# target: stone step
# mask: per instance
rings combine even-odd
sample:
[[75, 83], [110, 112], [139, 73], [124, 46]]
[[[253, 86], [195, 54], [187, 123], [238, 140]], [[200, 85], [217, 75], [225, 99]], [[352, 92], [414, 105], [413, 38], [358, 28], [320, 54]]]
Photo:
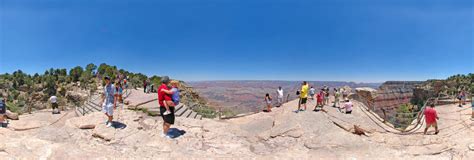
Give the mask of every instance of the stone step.
[[102, 109], [102, 108], [90, 103], [85, 104], [94, 111], [101, 111]]
[[83, 116], [82, 111], [80, 111], [80, 107], [76, 107], [75, 110], [76, 116]]
[[175, 115], [180, 117], [184, 115], [183, 114], [187, 111], [188, 111], [188, 108], [183, 106], [181, 109], [176, 112], [175, 111]]
[[198, 114], [197, 114], [195, 119], [202, 120], [202, 116]]
[[88, 105], [83, 105], [84, 108], [85, 106], [85, 114], [88, 114], [93, 112], [96, 110], [94, 108]]
[[193, 111], [189, 109], [185, 112], [187, 113], [184, 113], [182, 117], [188, 118], [192, 113]]
[[175, 113], [179, 111], [179, 110], [184, 108], [185, 106], [181, 103], [179, 104], [177, 104], [179, 105], [175, 107]]
[[196, 117], [197, 113], [193, 111], [188, 118], [190, 118], [194, 119]]

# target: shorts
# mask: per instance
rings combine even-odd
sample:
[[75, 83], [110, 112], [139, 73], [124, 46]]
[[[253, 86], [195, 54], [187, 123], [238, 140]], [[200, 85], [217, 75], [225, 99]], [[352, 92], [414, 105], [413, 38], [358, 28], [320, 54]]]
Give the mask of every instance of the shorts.
[[301, 103], [299, 104], [306, 104], [307, 102], [307, 98], [301, 98]]
[[4, 113], [8, 111], [6, 109], [5, 106], [1, 107], [0, 108], [0, 114], [6, 114]]
[[165, 123], [172, 124], [174, 124], [175, 120], [175, 107], [169, 107], [171, 114], [165, 115], [164, 116], [164, 112], [166, 112], [166, 108], [164, 106], [160, 106], [160, 114], [162, 117]]
[[52, 109], [54, 109], [58, 108], [58, 104], [56, 103], [52, 103]]
[[314, 94], [310, 94], [310, 98], [311, 96], [312, 98], [316, 95]]
[[102, 111], [102, 112], [107, 114], [108, 116], [112, 116], [114, 111], [114, 105], [112, 104], [103, 104]]
[[3, 106], [1, 106], [0, 109], [0, 114], [5, 114], [6, 113], [6, 109], [5, 105]]
[[437, 122], [434, 122], [430, 124], [427, 123], [426, 125], [426, 128], [433, 127], [437, 127]]

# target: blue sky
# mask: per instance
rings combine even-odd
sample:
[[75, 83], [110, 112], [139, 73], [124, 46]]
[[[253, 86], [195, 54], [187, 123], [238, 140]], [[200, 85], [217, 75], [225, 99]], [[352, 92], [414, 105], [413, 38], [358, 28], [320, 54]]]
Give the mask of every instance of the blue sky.
[[150, 75], [168, 75], [175, 79], [190, 80], [325, 80], [367, 82], [380, 82], [388, 80], [424, 80], [474, 72], [474, 8], [471, 0], [329, 0], [158, 0], [154, 1], [136, 0], [0, 0], [0, 73], [10, 72], [20, 69], [28, 73], [42, 73], [49, 68], [71, 68], [78, 65], [84, 66], [91, 62], [97, 64], [104, 62], [135, 72], [140, 72]]

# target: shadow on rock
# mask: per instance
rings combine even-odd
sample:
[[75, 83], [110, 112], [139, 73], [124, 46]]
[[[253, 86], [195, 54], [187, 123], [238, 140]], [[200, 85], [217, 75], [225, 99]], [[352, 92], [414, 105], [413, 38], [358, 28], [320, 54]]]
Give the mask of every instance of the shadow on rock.
[[120, 122], [114, 121], [112, 123], [112, 127], [114, 127], [116, 129], [124, 129], [128, 126], [125, 124]]
[[170, 128], [168, 132], [168, 135], [172, 138], [178, 138], [182, 136], [186, 133], [186, 131], [175, 128]]

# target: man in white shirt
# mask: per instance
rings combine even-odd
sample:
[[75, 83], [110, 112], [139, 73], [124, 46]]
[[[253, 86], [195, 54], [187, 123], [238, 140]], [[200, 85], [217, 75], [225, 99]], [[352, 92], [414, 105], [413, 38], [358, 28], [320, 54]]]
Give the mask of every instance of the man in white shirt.
[[58, 108], [57, 98], [54, 94], [53, 96], [51, 96], [49, 100], [50, 100], [51, 106], [52, 106], [53, 114], [59, 114], [60, 112]]
[[281, 106], [283, 102], [283, 99], [284, 93], [281, 86], [280, 86], [278, 90], [277, 91], [278, 106]]

